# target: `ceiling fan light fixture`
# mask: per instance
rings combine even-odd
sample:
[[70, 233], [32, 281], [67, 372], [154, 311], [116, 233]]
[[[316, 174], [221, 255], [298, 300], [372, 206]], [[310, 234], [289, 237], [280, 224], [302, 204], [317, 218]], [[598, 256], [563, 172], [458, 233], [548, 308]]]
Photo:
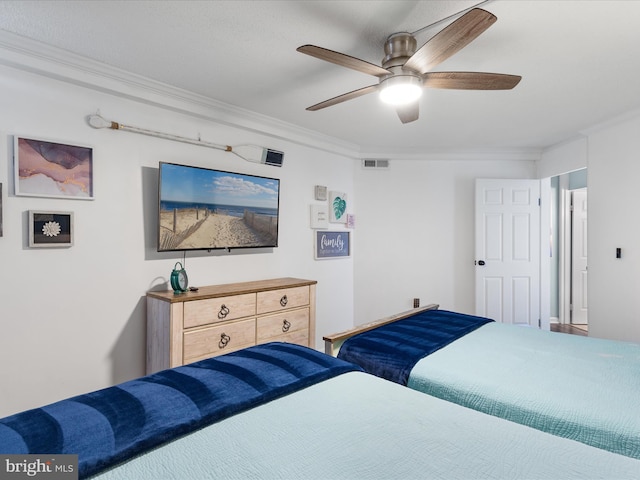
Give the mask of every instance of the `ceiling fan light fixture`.
[[380, 99], [384, 102], [395, 106], [413, 103], [421, 97], [423, 91], [421, 78], [413, 75], [398, 75], [387, 78], [381, 82]]

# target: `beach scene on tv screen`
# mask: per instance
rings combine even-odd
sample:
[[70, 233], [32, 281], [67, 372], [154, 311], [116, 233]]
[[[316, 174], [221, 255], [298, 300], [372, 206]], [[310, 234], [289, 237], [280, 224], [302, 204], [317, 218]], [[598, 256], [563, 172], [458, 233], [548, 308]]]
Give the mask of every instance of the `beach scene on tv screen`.
[[160, 169], [159, 236], [158, 250], [179, 250], [254, 247], [277, 246], [278, 222], [279, 181], [275, 179], [173, 164], [161, 164]]

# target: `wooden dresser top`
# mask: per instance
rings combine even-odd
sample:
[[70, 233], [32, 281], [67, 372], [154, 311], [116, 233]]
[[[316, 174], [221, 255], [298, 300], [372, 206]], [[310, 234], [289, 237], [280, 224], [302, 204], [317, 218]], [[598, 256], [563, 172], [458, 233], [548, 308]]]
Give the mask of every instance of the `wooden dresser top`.
[[172, 290], [164, 291], [151, 291], [147, 293], [147, 297], [154, 298], [172, 303], [206, 299], [224, 296], [250, 293], [303, 286], [314, 285], [318, 281], [287, 277], [281, 278], [265, 280], [206, 286], [198, 287], [198, 291], [189, 291], [175, 295]]

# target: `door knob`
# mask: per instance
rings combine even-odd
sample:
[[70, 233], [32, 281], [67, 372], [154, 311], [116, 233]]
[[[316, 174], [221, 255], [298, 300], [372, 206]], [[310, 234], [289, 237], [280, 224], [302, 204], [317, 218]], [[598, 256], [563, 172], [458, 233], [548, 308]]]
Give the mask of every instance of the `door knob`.
[[477, 263], [478, 265], [483, 266], [485, 265], [485, 261], [483, 260], [479, 260]]

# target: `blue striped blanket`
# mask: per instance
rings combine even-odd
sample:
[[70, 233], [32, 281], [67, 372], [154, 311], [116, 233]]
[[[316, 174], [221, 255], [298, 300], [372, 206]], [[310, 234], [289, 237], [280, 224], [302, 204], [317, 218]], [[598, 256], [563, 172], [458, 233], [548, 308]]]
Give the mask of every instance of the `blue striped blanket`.
[[101, 390], [60, 401], [41, 408], [30, 410], [0, 419], [0, 453], [15, 454], [78, 454], [80, 478], [90, 476], [147, 450], [212, 423], [343, 373], [360, 369], [353, 365], [305, 347], [283, 343], [269, 343], [157, 373]]
[[493, 320], [486, 318], [452, 312], [444, 310], [427, 310], [402, 320], [387, 324], [354, 336], [345, 341], [339, 350], [338, 358], [359, 365], [367, 372], [406, 386], [411, 371], [419, 360], [449, 344], [459, 338]]

